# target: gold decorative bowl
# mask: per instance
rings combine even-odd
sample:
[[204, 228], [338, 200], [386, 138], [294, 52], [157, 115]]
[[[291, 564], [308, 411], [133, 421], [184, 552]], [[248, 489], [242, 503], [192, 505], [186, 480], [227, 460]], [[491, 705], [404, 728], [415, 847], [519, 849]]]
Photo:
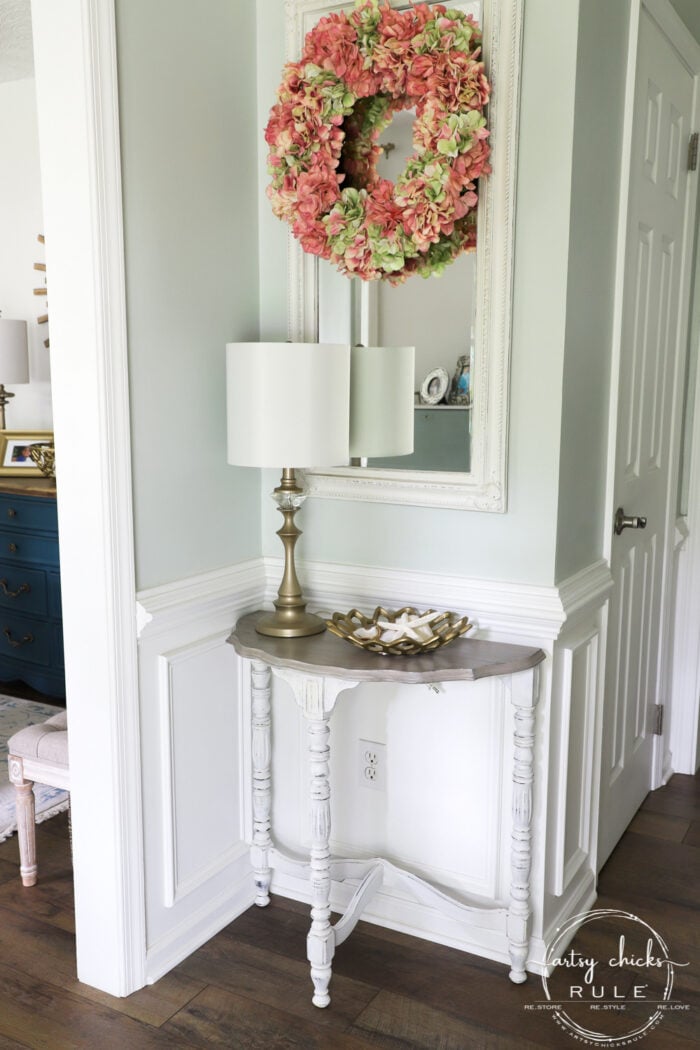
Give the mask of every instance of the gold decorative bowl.
[[55, 477], [55, 447], [53, 443], [34, 445], [30, 448], [30, 457], [42, 474], [48, 477]]
[[466, 617], [460, 617], [454, 612], [440, 612], [430, 609], [422, 612], [412, 607], [405, 607], [398, 610], [387, 610], [378, 606], [370, 617], [354, 608], [347, 613], [334, 613], [326, 625], [330, 632], [365, 650], [383, 655], [402, 656], [418, 655], [436, 650], [461, 636], [473, 627]]

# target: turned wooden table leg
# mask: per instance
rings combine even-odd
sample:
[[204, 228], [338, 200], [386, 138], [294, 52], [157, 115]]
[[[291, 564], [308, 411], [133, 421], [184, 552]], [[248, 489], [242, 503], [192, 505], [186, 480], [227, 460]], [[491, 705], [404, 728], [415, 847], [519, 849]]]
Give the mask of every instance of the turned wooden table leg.
[[35, 801], [32, 782], [24, 779], [22, 759], [10, 756], [9, 763], [9, 777], [14, 786], [18, 839], [20, 858], [20, 872], [23, 885], [29, 887], [36, 884], [38, 871], [36, 855], [35, 820]]
[[328, 717], [310, 718], [307, 714], [310, 776], [310, 807], [311, 841], [310, 855], [312, 907], [311, 912], [312, 923], [307, 939], [307, 954], [311, 967], [311, 976], [314, 986], [313, 1004], [318, 1007], [326, 1007], [330, 1002], [328, 988], [331, 977], [335, 940], [330, 921], [330, 853], [329, 844], [331, 819], [330, 800], [329, 765], [330, 751], [329, 744], [330, 730]]
[[508, 939], [511, 962], [510, 979], [515, 983], [523, 983], [527, 980], [526, 965], [529, 946], [530, 920], [530, 889], [532, 794], [535, 734], [535, 709], [538, 697], [538, 672], [534, 671], [513, 678], [511, 699], [515, 710], [512, 816], [511, 876], [510, 906], [508, 916]]
[[330, 843], [331, 817], [329, 772], [330, 768], [330, 717], [339, 694], [358, 685], [359, 681], [338, 678], [328, 675], [311, 676], [288, 668], [274, 667], [274, 673], [292, 687], [296, 701], [306, 720], [310, 779], [310, 847], [311, 925], [307, 939], [307, 953], [314, 987], [313, 1004], [322, 1009], [330, 1004], [329, 986], [336, 943], [335, 930], [331, 924], [330, 894], [331, 884], [330, 861]]
[[251, 847], [251, 862], [253, 867], [256, 891], [255, 904], [262, 908], [270, 902], [269, 892], [271, 877], [269, 861], [269, 851], [272, 845], [270, 830], [271, 796], [270, 700], [271, 693], [270, 668], [264, 662], [254, 660], [251, 666], [252, 688], [252, 747], [253, 843]]

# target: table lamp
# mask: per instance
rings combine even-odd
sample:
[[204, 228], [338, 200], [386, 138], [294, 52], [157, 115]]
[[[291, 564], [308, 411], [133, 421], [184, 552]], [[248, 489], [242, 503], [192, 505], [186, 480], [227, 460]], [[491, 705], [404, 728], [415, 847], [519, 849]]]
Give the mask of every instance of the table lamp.
[[411, 346], [367, 347], [354, 345], [351, 352], [350, 430], [350, 453], [352, 465], [366, 465], [366, 458], [402, 456], [414, 451], [414, 430], [415, 348]]
[[278, 533], [284, 546], [285, 564], [274, 612], [262, 617], [255, 626], [259, 634], [276, 637], [303, 637], [323, 632], [326, 623], [320, 618], [308, 612], [295, 569], [294, 548], [301, 533], [293, 519], [306, 497], [296, 480], [295, 467], [315, 467], [347, 465], [349, 456], [350, 346], [338, 344], [278, 343], [227, 343], [227, 392], [228, 462], [234, 465], [262, 468], [282, 468], [282, 479], [272, 494], [284, 519]]
[[6, 390], [4, 384], [24, 384], [29, 382], [29, 369], [27, 331], [27, 325], [25, 321], [0, 318], [0, 430], [6, 430], [5, 407], [14, 394]]

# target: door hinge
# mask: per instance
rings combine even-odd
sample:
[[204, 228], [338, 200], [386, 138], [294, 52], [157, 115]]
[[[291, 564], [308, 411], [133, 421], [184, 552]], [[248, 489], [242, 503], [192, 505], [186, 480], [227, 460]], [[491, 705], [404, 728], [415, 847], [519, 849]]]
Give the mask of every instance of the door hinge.
[[696, 171], [698, 166], [698, 154], [700, 133], [696, 132], [690, 135], [688, 151], [688, 171]]
[[654, 722], [653, 735], [663, 735], [664, 709], [664, 705], [656, 705], [654, 713]]

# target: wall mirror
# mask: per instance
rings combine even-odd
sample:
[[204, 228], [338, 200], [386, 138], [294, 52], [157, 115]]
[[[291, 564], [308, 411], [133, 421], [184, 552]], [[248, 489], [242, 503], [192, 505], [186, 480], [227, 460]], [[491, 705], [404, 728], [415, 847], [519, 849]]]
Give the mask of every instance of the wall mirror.
[[[506, 509], [507, 408], [511, 329], [512, 265], [519, 82], [523, 0], [442, 0], [446, 5], [473, 14], [483, 28], [484, 55], [493, 90], [488, 109], [493, 174], [481, 179], [476, 252], [461, 255], [440, 277], [412, 277], [396, 288], [385, 282], [367, 282], [342, 276], [329, 263], [305, 253], [289, 233], [289, 337], [294, 341], [337, 341], [377, 345], [416, 344], [416, 391], [428, 373], [439, 366], [453, 376], [459, 357], [468, 359], [471, 404], [459, 407], [415, 405], [416, 449], [413, 456], [305, 473], [308, 493], [322, 497], [501, 512]], [[287, 58], [293, 61], [300, 55], [305, 35], [323, 15], [353, 7], [345, 0], [287, 0]], [[412, 113], [399, 112], [379, 140], [385, 147], [382, 175], [391, 179], [398, 174], [411, 150]], [[400, 0], [392, 5], [403, 9], [411, 5]]]

